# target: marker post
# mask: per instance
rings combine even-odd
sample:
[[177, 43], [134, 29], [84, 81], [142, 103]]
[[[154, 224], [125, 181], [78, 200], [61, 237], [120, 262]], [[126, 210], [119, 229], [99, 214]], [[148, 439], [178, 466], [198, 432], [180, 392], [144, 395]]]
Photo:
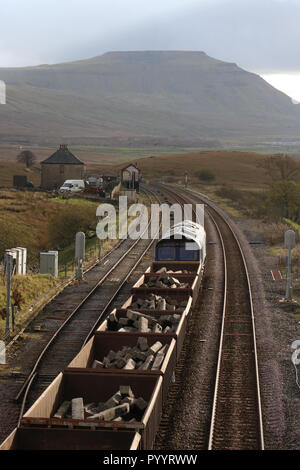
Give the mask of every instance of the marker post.
[[7, 282], [7, 286], [6, 307], [6, 323], [5, 334], [5, 338], [9, 338], [10, 334], [10, 327], [11, 305], [11, 279], [13, 264], [13, 257], [10, 253], [6, 253], [6, 264]]
[[285, 232], [284, 245], [285, 243], [285, 248], [289, 249], [288, 250], [287, 263], [286, 289], [285, 300], [291, 300], [292, 296], [292, 292], [291, 273], [291, 266], [292, 250], [295, 246], [295, 233], [293, 230], [289, 230]]
[[76, 234], [75, 249], [75, 258], [77, 262], [76, 276], [76, 280], [81, 281], [83, 280], [83, 261], [85, 257], [85, 233], [83, 232], [79, 232]]

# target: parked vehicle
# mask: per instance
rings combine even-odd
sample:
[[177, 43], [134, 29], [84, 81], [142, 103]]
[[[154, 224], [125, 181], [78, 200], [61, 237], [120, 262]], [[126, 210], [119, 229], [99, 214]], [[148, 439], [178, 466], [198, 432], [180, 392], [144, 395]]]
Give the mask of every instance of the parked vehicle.
[[93, 185], [88, 184], [85, 186], [84, 193], [87, 194], [95, 194], [100, 196], [98, 197], [102, 197], [105, 198], [105, 192], [102, 187], [93, 186]]
[[84, 191], [85, 187], [85, 185], [84, 180], [66, 180], [62, 186], [60, 187], [59, 192], [79, 192]]

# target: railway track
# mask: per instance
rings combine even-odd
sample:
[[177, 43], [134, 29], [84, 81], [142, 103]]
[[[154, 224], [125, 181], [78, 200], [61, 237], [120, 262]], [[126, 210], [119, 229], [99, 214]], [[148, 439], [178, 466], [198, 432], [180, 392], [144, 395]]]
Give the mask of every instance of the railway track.
[[[195, 351], [195, 348], [203, 348], [204, 342], [199, 342], [199, 325], [204, 322], [202, 317], [203, 311], [198, 306], [201, 301], [203, 291], [207, 290], [206, 281], [206, 274], [202, 281], [197, 303], [190, 312], [187, 327], [186, 333], [180, 356], [177, 361], [173, 382], [170, 386], [167, 401], [165, 405], [155, 445], [155, 450], [178, 450], [176, 449], [194, 450], [207, 449], [207, 437], [209, 430], [207, 423], [202, 421], [203, 415], [193, 416], [193, 423], [189, 420], [185, 420], [186, 416], [184, 410], [181, 412], [183, 402], [188, 401], [186, 397], [189, 392], [189, 382], [187, 382], [187, 372], [190, 368], [190, 360]], [[158, 189], [160, 195], [164, 193], [171, 202], [182, 205], [187, 202], [186, 198], [168, 188], [164, 187]], [[204, 393], [203, 387], [199, 394], [201, 398], [201, 405], [206, 409], [211, 407], [211, 388], [209, 385]], [[207, 263], [214, 262], [208, 251], [207, 256], [208, 256]], [[177, 418], [180, 414], [178, 420], [181, 424], [181, 428], [178, 432], [178, 425]], [[189, 406], [188, 402], [186, 406], [190, 414]], [[195, 210], [192, 217], [196, 218]], [[208, 227], [205, 228], [208, 236]], [[201, 337], [205, 337], [202, 332]], [[203, 410], [199, 410], [201, 415]]]
[[214, 213], [214, 219], [220, 231], [226, 259], [226, 280], [219, 350], [209, 443], [208, 448], [216, 450], [221, 449], [234, 449], [251, 450], [264, 449], [263, 429], [260, 396], [260, 392], [254, 316], [251, 289], [247, 266], [240, 243], [231, 228], [218, 213]]
[[[205, 374], [211, 378], [205, 384], [205, 391], [198, 385], [192, 392], [198, 394], [197, 403], [198, 408], [205, 406], [207, 417], [198, 421], [194, 416], [184, 422], [186, 435], [189, 435], [189, 447], [185, 447], [184, 433], [178, 449], [186, 448], [196, 450], [207, 448], [216, 450], [239, 449], [245, 450], [264, 449], [264, 444], [254, 318], [251, 289], [247, 266], [240, 243], [230, 225], [219, 210], [210, 201], [204, 200], [210, 206], [206, 208], [206, 216], [211, 226], [210, 233], [214, 233], [218, 240], [218, 250], [222, 249], [222, 290], [216, 312], [217, 320], [213, 325], [217, 339], [214, 350], [215, 360], [211, 361], [210, 370]], [[118, 296], [129, 296], [131, 286], [126, 285], [128, 280], [148, 251], [154, 241], [139, 239], [131, 245], [79, 304], [69, 312], [60, 327], [56, 329], [32, 368], [16, 398], [23, 398], [19, 420], [19, 424], [27, 405], [37, 398], [59, 372], [64, 369], [80, 349], [89, 339], [98, 325], [118, 302]], [[175, 381], [170, 389], [155, 448], [160, 449], [173, 449], [169, 445], [170, 423], [174, 418], [174, 411], [180, 399], [188, 409], [191, 396], [187, 396], [185, 385], [191, 358], [196, 355], [201, 356], [197, 350], [203, 340], [199, 339], [199, 325], [203, 311], [196, 305], [189, 315], [188, 327], [180, 358], [175, 371]], [[203, 203], [203, 199], [196, 194], [163, 186], [164, 201], [169, 202], [171, 197], [177, 203]], [[202, 363], [196, 372], [201, 374], [204, 368]], [[191, 407], [188, 411], [190, 415], [196, 409]], [[213, 289], [205, 285], [206, 289]]]
[[[125, 246], [125, 252], [121, 255], [114, 252], [117, 258], [108, 270], [88, 293], [72, 311], [53, 334], [43, 349], [15, 398], [16, 402], [22, 400], [21, 410], [19, 416], [19, 424], [27, 407], [31, 405], [36, 399], [52, 381], [56, 375], [64, 369], [90, 338], [97, 327], [113, 307], [115, 301], [121, 303], [130, 295], [131, 286], [127, 285], [127, 281], [136, 269], [150, 248], [154, 241], [140, 238], [134, 242], [127, 240], [124, 245], [129, 243], [129, 247]], [[159, 199], [150, 191], [146, 192], [157, 201]], [[112, 263], [109, 256], [108, 261]], [[64, 306], [60, 310], [64, 310]]]
[[[223, 254], [223, 300], [220, 304], [220, 322], [219, 345], [215, 367], [211, 372], [214, 376], [210, 390], [204, 390], [206, 404], [210, 394], [210, 419], [200, 425], [194, 424], [192, 448], [197, 449], [223, 450], [232, 449], [252, 450], [264, 449], [264, 441], [257, 354], [254, 316], [250, 281], [247, 266], [240, 243], [230, 225], [218, 210], [208, 199], [204, 200], [196, 194], [164, 187], [162, 190], [171, 196], [177, 203], [206, 203], [206, 215], [212, 220], [218, 235]], [[192, 340], [197, 322], [200, 318], [201, 313], [196, 304], [190, 318], [190, 322], [181, 356], [176, 369], [176, 383], [171, 387], [168, 399], [167, 410], [162, 420], [157, 447], [162, 449], [167, 448], [166, 434], [172, 420], [172, 414], [175, 405], [179, 398], [184, 382], [187, 357], [188, 345]]]

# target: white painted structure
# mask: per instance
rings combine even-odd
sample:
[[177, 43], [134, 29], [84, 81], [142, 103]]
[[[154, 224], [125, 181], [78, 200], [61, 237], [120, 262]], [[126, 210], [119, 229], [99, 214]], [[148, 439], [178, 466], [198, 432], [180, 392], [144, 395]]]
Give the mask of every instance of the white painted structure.
[[0, 364], [2, 365], [6, 364], [6, 346], [4, 342], [5, 341], [0, 340]]
[[11, 255], [13, 259], [13, 273], [19, 275], [26, 275], [27, 255], [27, 249], [22, 247], [18, 247], [16, 248], [8, 249], [6, 250], [6, 254]]
[[0, 80], [0, 104], [6, 104], [6, 85], [4, 81]]
[[128, 166], [122, 169], [122, 181], [127, 183], [128, 182], [138, 182], [139, 180], [140, 171], [135, 165], [131, 164], [128, 165]]

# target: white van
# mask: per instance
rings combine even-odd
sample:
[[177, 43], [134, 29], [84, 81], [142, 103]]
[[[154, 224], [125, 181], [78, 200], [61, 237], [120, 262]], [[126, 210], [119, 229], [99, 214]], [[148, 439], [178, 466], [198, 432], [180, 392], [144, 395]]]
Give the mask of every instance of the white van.
[[85, 184], [83, 180], [66, 180], [62, 186], [60, 187], [59, 192], [79, 192], [84, 190], [85, 188]]

